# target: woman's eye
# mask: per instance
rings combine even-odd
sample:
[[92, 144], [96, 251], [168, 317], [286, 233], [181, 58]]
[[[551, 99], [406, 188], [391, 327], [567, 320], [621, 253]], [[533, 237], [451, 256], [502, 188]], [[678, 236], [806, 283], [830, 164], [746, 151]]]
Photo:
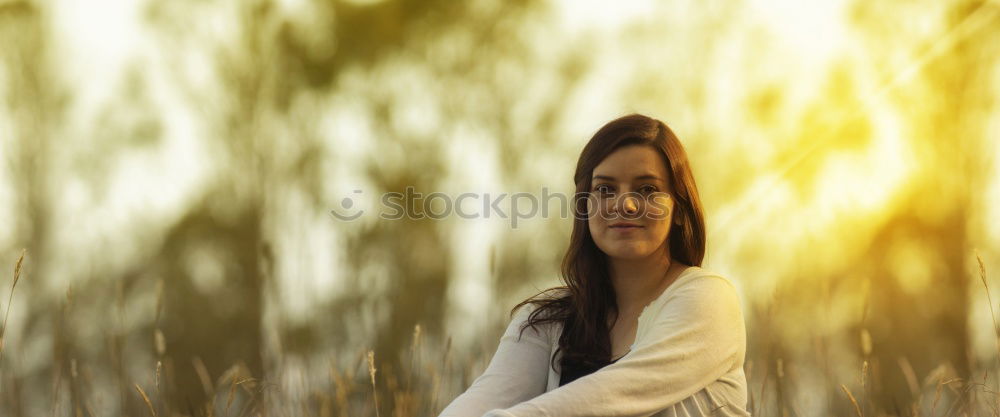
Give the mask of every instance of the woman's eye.
[[655, 186], [647, 185], [642, 187], [638, 190], [643, 194], [648, 195], [657, 192], [657, 190]]
[[602, 196], [607, 196], [611, 194], [611, 188], [604, 184], [603, 184], [596, 186], [594, 189], [595, 192]]

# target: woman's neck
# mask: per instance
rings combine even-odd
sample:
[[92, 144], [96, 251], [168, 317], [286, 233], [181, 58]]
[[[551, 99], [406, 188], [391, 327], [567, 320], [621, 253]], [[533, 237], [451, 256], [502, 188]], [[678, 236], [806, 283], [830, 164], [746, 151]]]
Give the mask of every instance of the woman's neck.
[[674, 271], [679, 263], [671, 259], [669, 252], [664, 246], [663, 251], [657, 251], [643, 259], [609, 259], [609, 270], [613, 287], [615, 288], [617, 305], [620, 313], [625, 314], [636, 314], [649, 303], [655, 299], [676, 275]]

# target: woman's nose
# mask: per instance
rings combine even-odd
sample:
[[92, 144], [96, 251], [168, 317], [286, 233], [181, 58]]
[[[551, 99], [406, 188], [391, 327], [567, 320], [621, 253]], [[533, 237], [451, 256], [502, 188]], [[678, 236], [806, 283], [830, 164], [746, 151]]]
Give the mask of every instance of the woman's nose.
[[623, 212], [628, 214], [632, 214], [636, 213], [638, 209], [638, 205], [634, 195], [624, 194], [621, 199], [621, 208]]

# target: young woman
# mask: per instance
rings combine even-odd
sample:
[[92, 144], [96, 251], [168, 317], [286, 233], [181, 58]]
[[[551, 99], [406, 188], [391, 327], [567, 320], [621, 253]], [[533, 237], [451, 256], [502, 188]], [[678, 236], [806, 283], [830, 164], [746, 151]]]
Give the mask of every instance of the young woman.
[[549, 289], [514, 306], [512, 319], [486, 371], [442, 412], [441, 417], [706, 416], [748, 416], [746, 379], [743, 368], [747, 339], [738, 293], [728, 279], [700, 267], [705, 251], [705, 225], [700, 200], [684, 148], [671, 130], [659, 120], [636, 114], [610, 121], [595, 134], [581, 152], [574, 177], [577, 190], [572, 237], [561, 268], [566, 286]]

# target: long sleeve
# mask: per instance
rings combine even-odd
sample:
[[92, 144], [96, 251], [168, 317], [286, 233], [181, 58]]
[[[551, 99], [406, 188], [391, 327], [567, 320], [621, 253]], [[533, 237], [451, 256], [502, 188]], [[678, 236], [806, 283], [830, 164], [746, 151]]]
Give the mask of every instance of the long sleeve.
[[[520, 336], [520, 327], [535, 306], [530, 303], [517, 311], [500, 340], [499, 345], [484, 373], [476, 379], [467, 390], [452, 401], [438, 417], [478, 417], [491, 409], [509, 407], [534, 397], [544, 392], [547, 384], [550, 349], [549, 338], [545, 333], [529, 327]], [[542, 330], [544, 325], [539, 325], [537, 329]]]
[[650, 327], [634, 345], [633, 350], [618, 361], [570, 383], [507, 409], [493, 409], [482, 417], [557, 417], [610, 416], [633, 417], [648, 416], [672, 406], [706, 387], [734, 368], [741, 366], [746, 344], [745, 326], [737, 292], [730, 282], [719, 276], [703, 276], [675, 289], [665, 300]]

